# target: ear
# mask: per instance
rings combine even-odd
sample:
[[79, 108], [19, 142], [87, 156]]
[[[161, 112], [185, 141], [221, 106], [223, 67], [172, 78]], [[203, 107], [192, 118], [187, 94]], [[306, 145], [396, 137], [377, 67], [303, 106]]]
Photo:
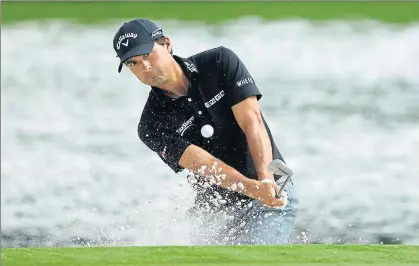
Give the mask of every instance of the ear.
[[172, 51], [172, 48], [171, 41], [170, 37], [165, 37], [165, 44], [169, 53], [173, 52]]

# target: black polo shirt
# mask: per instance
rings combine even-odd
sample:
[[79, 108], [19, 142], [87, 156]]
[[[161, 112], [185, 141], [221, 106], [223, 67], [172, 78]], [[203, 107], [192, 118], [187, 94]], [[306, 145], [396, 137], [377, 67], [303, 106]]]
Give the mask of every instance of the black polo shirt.
[[[245, 176], [257, 180], [257, 173], [250, 153], [245, 135], [236, 121], [232, 111], [232, 106], [251, 96], [256, 96], [258, 101], [262, 96], [252, 77], [238, 56], [228, 48], [222, 47], [217, 47], [186, 58], [173, 55], [175, 59], [189, 80], [190, 84], [186, 95], [175, 99], [168, 96], [162, 90], [152, 87], [138, 126], [138, 133], [140, 138], [148, 147], [159, 155], [162, 160], [176, 172], [183, 170], [178, 164], [180, 158], [185, 150], [189, 145], [194, 144], [204, 149], [211, 154], [237, 170]], [[217, 185], [206, 186], [198, 179], [198, 186], [194, 186], [197, 190], [197, 203], [206, 204], [218, 207], [218, 203], [213, 201], [214, 196], [218, 195], [228, 202], [219, 201], [226, 206], [240, 202], [246, 202], [249, 198], [236, 192], [224, 189]], [[273, 139], [268, 126], [262, 116], [266, 128], [272, 145], [272, 154], [274, 159], [282, 159]], [[213, 135], [208, 138], [202, 135], [201, 130], [204, 125], [210, 125], [213, 129]]]

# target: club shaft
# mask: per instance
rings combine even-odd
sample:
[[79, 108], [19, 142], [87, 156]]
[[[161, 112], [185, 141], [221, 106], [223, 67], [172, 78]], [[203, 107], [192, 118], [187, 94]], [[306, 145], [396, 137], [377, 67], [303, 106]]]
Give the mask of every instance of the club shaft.
[[282, 192], [285, 188], [286, 185], [289, 181], [291, 177], [291, 175], [288, 175], [286, 179], [281, 187], [279, 191], [276, 195], [276, 198], [280, 198]]

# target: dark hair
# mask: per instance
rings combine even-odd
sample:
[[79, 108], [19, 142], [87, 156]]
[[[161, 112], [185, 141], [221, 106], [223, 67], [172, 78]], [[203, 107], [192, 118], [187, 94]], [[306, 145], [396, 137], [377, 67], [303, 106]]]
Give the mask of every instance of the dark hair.
[[[157, 44], [164, 46], [162, 45], [166, 44], [165, 39], [165, 37], [161, 37], [155, 40], [155, 42], [159, 43]], [[171, 49], [170, 52], [171, 55], [173, 55], [173, 49]]]

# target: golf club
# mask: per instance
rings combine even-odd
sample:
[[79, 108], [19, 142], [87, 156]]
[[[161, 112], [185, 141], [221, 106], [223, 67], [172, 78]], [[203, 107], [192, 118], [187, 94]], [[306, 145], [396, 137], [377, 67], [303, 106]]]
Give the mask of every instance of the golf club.
[[281, 196], [281, 194], [285, 187], [288, 182], [290, 181], [293, 174], [292, 170], [282, 161], [278, 159], [274, 159], [268, 166], [268, 170], [275, 175], [277, 175], [281, 177], [287, 176], [286, 179], [280, 189], [276, 195], [276, 198], [280, 198]]
[[[279, 191], [275, 196], [276, 198], [280, 198], [281, 197], [281, 193], [284, 189], [287, 183], [290, 181], [293, 174], [292, 170], [288, 167], [285, 163], [278, 159], [275, 159], [268, 164], [268, 171], [275, 175], [280, 176], [280, 178], [287, 176], [286, 180], [284, 182]], [[247, 211], [242, 215], [241, 215], [239, 219], [233, 221], [230, 223], [236, 226], [237, 226], [238, 222], [239, 221], [245, 216], [249, 213], [250, 210], [252, 210], [254, 205], [251, 205]], [[228, 228], [235, 227], [233, 226], [228, 226]], [[240, 236], [236, 236], [235, 239], [236, 239]]]

